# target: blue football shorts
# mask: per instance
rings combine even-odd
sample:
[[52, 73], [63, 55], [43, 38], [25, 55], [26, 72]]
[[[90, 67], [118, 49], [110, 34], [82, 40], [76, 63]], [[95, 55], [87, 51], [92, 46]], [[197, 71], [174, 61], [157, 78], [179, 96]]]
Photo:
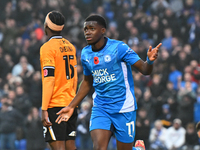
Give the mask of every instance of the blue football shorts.
[[114, 113], [112, 114], [105, 111], [97, 107], [93, 107], [90, 121], [90, 131], [97, 129], [109, 130], [113, 132], [114, 133], [117, 140], [124, 143], [131, 143], [134, 141], [135, 133], [136, 114], [136, 111], [127, 112], [123, 113]]

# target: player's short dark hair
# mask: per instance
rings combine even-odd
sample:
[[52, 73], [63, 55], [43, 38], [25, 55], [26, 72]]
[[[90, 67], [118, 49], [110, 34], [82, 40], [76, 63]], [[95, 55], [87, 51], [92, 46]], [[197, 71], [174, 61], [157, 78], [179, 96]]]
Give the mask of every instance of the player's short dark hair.
[[98, 24], [101, 25], [106, 29], [107, 25], [106, 24], [105, 18], [102, 16], [97, 14], [93, 14], [89, 16], [84, 20], [87, 21], [97, 21]]
[[196, 130], [199, 131], [200, 131], [200, 121], [199, 121], [196, 126]]
[[49, 15], [50, 20], [55, 24], [58, 25], [63, 25], [65, 22], [65, 17], [62, 15], [63, 14], [57, 11], [52, 11]]

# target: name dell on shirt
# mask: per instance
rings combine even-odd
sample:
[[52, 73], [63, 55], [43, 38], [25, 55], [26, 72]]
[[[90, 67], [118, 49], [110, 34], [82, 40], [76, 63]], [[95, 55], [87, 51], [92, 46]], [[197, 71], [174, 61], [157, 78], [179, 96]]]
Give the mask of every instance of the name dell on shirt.
[[59, 48], [61, 53], [66, 52], [72, 52], [74, 50], [69, 46], [63, 46], [65, 47], [61, 47]]
[[103, 69], [100, 69], [92, 71], [95, 84], [96, 83], [103, 83], [113, 81], [117, 80], [116, 79], [116, 78], [115, 74], [110, 74], [107, 72], [107, 68]]

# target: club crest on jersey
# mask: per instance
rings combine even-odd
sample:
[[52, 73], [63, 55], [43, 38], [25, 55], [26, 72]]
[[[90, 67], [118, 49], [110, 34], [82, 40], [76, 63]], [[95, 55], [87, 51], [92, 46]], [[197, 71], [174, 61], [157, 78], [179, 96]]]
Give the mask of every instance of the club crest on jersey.
[[104, 58], [105, 63], [106, 62], [110, 62], [111, 60], [111, 56], [109, 55], [105, 55]]
[[48, 74], [48, 70], [46, 69], [43, 70], [44, 76], [45, 78]]
[[94, 57], [94, 64], [96, 64], [96, 66], [99, 62], [99, 58], [98, 57]]

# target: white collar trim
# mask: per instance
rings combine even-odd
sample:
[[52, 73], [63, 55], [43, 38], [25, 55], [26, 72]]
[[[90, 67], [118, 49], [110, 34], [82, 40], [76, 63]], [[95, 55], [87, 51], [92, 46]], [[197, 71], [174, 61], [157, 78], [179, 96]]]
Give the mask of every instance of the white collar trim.
[[57, 38], [55, 39], [60, 38], [62, 39], [62, 36], [53, 36], [48, 40], [51, 41], [49, 40], [54, 39]]

